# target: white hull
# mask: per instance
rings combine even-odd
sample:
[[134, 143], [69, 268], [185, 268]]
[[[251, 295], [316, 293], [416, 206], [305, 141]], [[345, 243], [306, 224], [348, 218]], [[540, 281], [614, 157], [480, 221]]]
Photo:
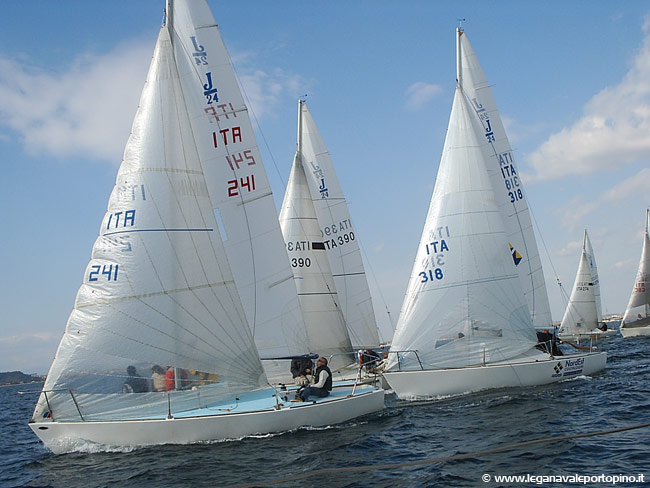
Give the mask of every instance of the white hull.
[[645, 336], [650, 336], [650, 326], [646, 326], [644, 327], [630, 327], [632, 328], [621, 327], [620, 330], [621, 333], [624, 338], [632, 337]]
[[474, 392], [485, 389], [541, 385], [564, 380], [576, 376], [593, 374], [605, 368], [607, 356], [605, 352], [590, 353], [552, 358], [545, 354], [533, 356], [519, 362], [495, 364], [480, 366], [451, 369], [402, 371], [385, 372], [384, 377], [400, 399], [408, 400], [434, 399], [443, 396]]
[[91, 443], [107, 448], [156, 445], [163, 444], [182, 444], [229, 439], [238, 439], [249, 435], [282, 432], [305, 426], [323, 426], [335, 424], [384, 409], [384, 390], [374, 388], [361, 393], [358, 389], [355, 396], [328, 397], [315, 403], [295, 403], [281, 402], [282, 408], [278, 410], [270, 409], [240, 413], [224, 413], [183, 418], [115, 421], [75, 421], [53, 422], [43, 421], [29, 423], [30, 427], [49, 449], [56, 453], [75, 451]]
[[589, 341], [592, 339], [596, 340], [601, 338], [612, 337], [618, 335], [618, 331], [614, 329], [609, 329], [605, 331], [594, 331], [586, 333], [580, 334], [558, 334], [559, 339], [567, 341]]

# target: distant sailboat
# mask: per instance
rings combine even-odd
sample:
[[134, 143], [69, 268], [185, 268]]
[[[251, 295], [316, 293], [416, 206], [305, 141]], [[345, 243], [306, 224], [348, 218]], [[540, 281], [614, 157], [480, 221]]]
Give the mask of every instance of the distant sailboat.
[[586, 230], [585, 230], [580, 262], [571, 296], [561, 323], [558, 333], [559, 338], [563, 340], [574, 341], [589, 340], [616, 335], [617, 331], [612, 329], [608, 330], [601, 330], [602, 316], [600, 301], [599, 280], [594, 253]]
[[550, 326], [550, 316], [543, 278], [524, 194], [502, 125], [487, 83], [465, 34], [459, 29], [457, 33], [458, 65], [457, 84], [446, 139], [432, 198], [384, 376], [392, 389], [403, 399], [429, 398], [499, 387], [540, 385], [580, 374], [591, 374], [605, 368], [606, 353], [578, 354], [558, 359], [536, 349], [535, 325]]
[[649, 230], [650, 222], [650, 210], [647, 209], [642, 251], [634, 287], [621, 324], [620, 330], [623, 337], [645, 336], [650, 335], [650, 245]]
[[[29, 425], [50, 450], [63, 453], [88, 443], [110, 446], [130, 446], [203, 441], [294, 429], [303, 425], [329, 425], [383, 408], [383, 392], [364, 385], [335, 389], [330, 396], [296, 406], [269, 385], [256, 343], [269, 354], [291, 356], [309, 353], [298, 302], [266, 176], [235, 76], [212, 13], [204, 1], [167, 1], [166, 21], [160, 32], [132, 130], [100, 230], [64, 334]], [[265, 292], [259, 300], [276, 300], [281, 303], [262, 305], [270, 313], [249, 323], [250, 307], [258, 307], [250, 298], [269, 287], [282, 292]], [[237, 280], [245, 271], [257, 276], [251, 280]], [[258, 206], [271, 205], [265, 216]], [[245, 249], [237, 258], [234, 247]], [[259, 243], [269, 237], [266, 247]]]

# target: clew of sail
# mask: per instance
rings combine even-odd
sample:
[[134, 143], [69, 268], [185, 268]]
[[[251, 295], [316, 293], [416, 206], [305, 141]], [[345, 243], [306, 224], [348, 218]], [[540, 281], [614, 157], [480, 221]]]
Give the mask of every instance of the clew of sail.
[[571, 296], [561, 323], [559, 331], [563, 334], [584, 334], [597, 330], [598, 324], [598, 316], [595, 295], [595, 284], [593, 280], [592, 273], [587, 252], [584, 246], [581, 255], [580, 262]]
[[299, 101], [299, 136], [305, 173], [321, 232], [340, 303], [354, 349], [379, 347], [379, 336], [370, 293], [359, 245], [358, 235], [351, 219], [349, 209], [327, 148], [304, 101]]
[[646, 210], [646, 225], [641, 256], [634, 286], [623, 318], [621, 324], [621, 328], [628, 328], [644, 326], [650, 326], [650, 240], [648, 230], [650, 223], [650, 210]]
[[[257, 388], [266, 380], [219, 232], [200, 157], [192, 141], [196, 137], [191, 122], [193, 114], [186, 109], [188, 94], [182, 85], [168, 26], [162, 27], [119, 172], [71, 314], [34, 414], [35, 420], [51, 414], [58, 420], [78, 420], [81, 414], [88, 420], [111, 420], [165, 416], [171, 404], [176, 411], [204, 404]], [[176, 381], [171, 395], [153, 391], [149, 378], [154, 366], [165, 368], [183, 378], [183, 385]], [[134, 377], [138, 386], [133, 394], [123, 394], [124, 388]], [[198, 386], [200, 393], [179, 387]], [[134, 366], [135, 377], [126, 370]]]
[[497, 109], [491, 90], [475, 53], [465, 33], [458, 28], [457, 32], [458, 80], [482, 126], [480, 138], [489, 144], [482, 145], [486, 155], [487, 167], [493, 186], [499, 207], [503, 214], [508, 240], [521, 257], [515, 263], [535, 328], [549, 328], [552, 322], [549, 301], [541, 263], [525, 193], [509, 142]]
[[[514, 269], [502, 216], [486, 166], [485, 153], [482, 148], [486, 142], [470, 101], [459, 86], [456, 90], [446, 138], [430, 206], [392, 345], [388, 369], [396, 368], [399, 356], [401, 369], [418, 369], [420, 361], [424, 368], [462, 367], [509, 359], [531, 349], [537, 341], [518, 274]], [[418, 356], [404, 351], [416, 350]]]
[[174, 37], [176, 58], [183, 62], [180, 79], [186, 93], [191, 94], [190, 105], [191, 122], [196, 137], [195, 142], [204, 168], [207, 187], [218, 221], [225, 229], [224, 244], [246, 315], [262, 358], [276, 358], [308, 353], [308, 343], [293, 278], [279, 224], [272, 192], [257, 144], [249, 116], [226, 49], [209, 7], [205, 2], [180, 2], [174, 4]]

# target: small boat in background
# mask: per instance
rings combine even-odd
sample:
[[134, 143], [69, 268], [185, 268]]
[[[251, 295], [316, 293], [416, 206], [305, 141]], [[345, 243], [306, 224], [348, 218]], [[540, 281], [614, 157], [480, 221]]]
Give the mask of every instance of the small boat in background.
[[646, 217], [645, 228], [642, 251], [634, 287], [621, 323], [620, 330], [623, 337], [650, 336], [650, 240], [649, 236], [650, 214], [650, 210], [646, 210]]
[[584, 235], [580, 261], [570, 299], [558, 331], [558, 337], [564, 341], [575, 341], [580, 342], [617, 335], [617, 331], [613, 329], [607, 330], [606, 326], [602, 319], [599, 279], [594, 253], [586, 229]]

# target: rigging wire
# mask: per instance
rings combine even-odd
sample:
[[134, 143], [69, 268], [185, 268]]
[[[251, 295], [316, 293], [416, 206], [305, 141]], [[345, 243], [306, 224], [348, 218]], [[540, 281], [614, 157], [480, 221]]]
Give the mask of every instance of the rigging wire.
[[607, 430], [538, 439], [485, 450], [445, 457], [430, 458], [407, 462], [386, 464], [320, 469], [273, 480], [237, 485], [232, 488], [251, 488], [276, 485], [287, 482], [301, 480], [316, 476], [320, 477], [327, 474], [362, 472], [404, 468], [404, 467], [423, 466], [467, 459], [471, 459], [490, 454], [513, 450], [534, 445], [607, 435], [650, 427], [650, 423], [636, 425]]

